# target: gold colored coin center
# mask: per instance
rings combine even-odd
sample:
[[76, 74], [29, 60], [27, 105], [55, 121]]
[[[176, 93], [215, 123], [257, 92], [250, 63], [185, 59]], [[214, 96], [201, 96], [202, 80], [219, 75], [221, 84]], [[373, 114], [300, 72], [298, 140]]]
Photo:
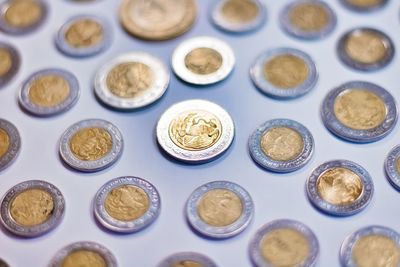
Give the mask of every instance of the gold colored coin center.
[[188, 53], [185, 58], [185, 65], [187, 69], [196, 74], [205, 75], [213, 73], [220, 69], [223, 63], [223, 59], [220, 53], [214, 49], [202, 47], [203, 48], [197, 48]]
[[375, 33], [371, 32], [364, 31], [360, 31], [350, 35], [345, 42], [345, 51], [349, 57], [358, 62], [366, 64], [371, 64], [376, 63], [382, 60], [386, 57], [387, 53], [387, 45], [381, 36]]
[[363, 8], [367, 8], [376, 6], [380, 5], [383, 1], [384, 0], [346, 0], [348, 3], [354, 6]]
[[94, 251], [88, 250], [78, 250], [72, 252], [65, 257], [61, 265], [61, 267], [78, 267], [76, 266], [85, 267], [107, 267], [107, 264], [103, 257], [98, 253]]
[[4, 130], [0, 128], [0, 158], [1, 158], [5, 155], [8, 150], [10, 146], [10, 138], [7, 132]]
[[229, 0], [224, 3], [221, 9], [221, 11], [226, 20], [232, 23], [241, 24], [249, 23], [250, 22], [254, 20], [257, 16], [259, 12], [258, 6], [251, 0]]
[[14, 27], [21, 28], [26, 28], [32, 26], [40, 20], [42, 16], [42, 9], [39, 3], [34, 0], [14, 0], [7, 9], [5, 13], [5, 21], [10, 25]]
[[56, 75], [44, 75], [34, 80], [30, 86], [29, 91], [29, 97], [31, 102], [36, 105], [43, 107], [53, 107], [58, 105], [64, 102], [68, 97], [70, 93], [70, 88], [69, 84], [63, 77]]
[[[400, 174], [400, 159], [399, 157], [396, 161], [396, 169], [399, 174]], [[0, 155], [1, 157], [1, 152]]]
[[204, 267], [203, 265], [197, 262], [190, 260], [186, 260], [184, 261], [183, 261], [176, 263], [170, 267]]
[[97, 45], [99, 43], [103, 40], [104, 36], [103, 28], [101, 24], [93, 20], [89, 19], [83, 19], [73, 23], [67, 30], [65, 34], [65, 37], [68, 44], [76, 48], [85, 48]]
[[289, 16], [290, 23], [297, 28], [301, 29], [302, 31], [313, 32], [319, 31], [326, 27], [331, 19], [329, 14], [324, 7], [318, 4], [308, 3], [303, 3], [297, 5], [290, 11]]
[[261, 139], [261, 147], [264, 153], [270, 158], [277, 161], [286, 161], [294, 159], [300, 155], [304, 148], [304, 142], [302, 137], [297, 131], [287, 127], [277, 127], [271, 129], [264, 133]]
[[0, 77], [1, 77], [7, 74], [10, 70], [12, 66], [12, 59], [11, 55], [7, 49], [1, 48], [0, 49]]

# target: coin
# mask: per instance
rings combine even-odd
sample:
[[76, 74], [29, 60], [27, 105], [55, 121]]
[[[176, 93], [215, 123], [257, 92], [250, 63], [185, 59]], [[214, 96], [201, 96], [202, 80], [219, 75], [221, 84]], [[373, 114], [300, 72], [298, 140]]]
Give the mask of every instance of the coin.
[[394, 267], [400, 265], [400, 234], [394, 230], [383, 226], [374, 225], [372, 226], [364, 227], [358, 230], [346, 238], [343, 243], [340, 250], [340, 261], [343, 267], [374, 267], [381, 266]]
[[196, 18], [197, 12], [196, 4], [194, 0], [152, 0], [148, 1], [136, 0], [124, 0], [120, 7], [120, 21], [125, 30], [129, 33], [139, 38], [156, 41], [171, 39], [181, 35], [188, 31], [192, 26]]
[[175, 104], [165, 111], [159, 120], [157, 125], [156, 132], [158, 142], [161, 147], [166, 153], [179, 160], [194, 163], [201, 163], [212, 160], [219, 156], [228, 149], [232, 142], [234, 137], [234, 124], [229, 114], [222, 108], [216, 104], [205, 100], [187, 100]]
[[394, 44], [388, 35], [378, 30], [370, 28], [355, 28], [345, 33], [339, 40], [337, 48], [339, 57], [344, 64], [356, 70], [365, 71], [372, 71], [381, 69], [389, 64], [393, 59], [395, 51]]
[[4, 119], [0, 119], [0, 171], [5, 169], [15, 160], [19, 153], [21, 146], [21, 140], [20, 135], [16, 127], [10, 122]]
[[62, 113], [73, 107], [79, 98], [80, 92], [79, 84], [77, 78], [70, 72], [60, 69], [45, 69], [36, 72], [29, 76], [24, 82], [21, 88], [19, 96], [19, 101], [22, 107], [31, 114], [38, 116], [50, 116]]
[[254, 30], [260, 27], [264, 24], [266, 17], [266, 13], [264, 4], [258, 0], [223, 0], [217, 2], [212, 9], [211, 18], [214, 24], [221, 29], [230, 32], [246, 32]]
[[372, 142], [379, 140], [391, 132], [397, 120], [397, 107], [394, 99], [391, 94], [381, 87], [371, 83], [359, 81], [353, 81], [344, 84], [330, 91], [324, 100], [321, 110], [321, 115], [324, 123], [328, 130], [337, 136], [345, 140], [359, 143]]
[[42, 0], [5, 0], [0, 5], [0, 30], [5, 33], [14, 35], [25, 34], [33, 31], [40, 27], [43, 23], [47, 16], [48, 10], [47, 4]]
[[192, 84], [201, 85], [206, 85], [215, 83], [223, 80], [232, 72], [235, 62], [235, 57], [233, 51], [228, 44], [223, 41], [212, 37], [202, 36], [189, 39], [180, 44], [174, 51], [172, 57], [172, 67], [176, 75], [184, 81]]
[[374, 187], [372, 179], [368, 172], [361, 166], [353, 162], [346, 160], [334, 160], [322, 164], [313, 171], [306, 183], [306, 189], [309, 200], [318, 209], [328, 214], [338, 216], [349, 216], [359, 212], [365, 208], [369, 203], [373, 195]]
[[312, 135], [306, 127], [295, 121], [287, 119], [274, 119], [264, 123], [254, 131], [249, 140], [249, 149], [251, 157], [253, 158], [255, 162], [265, 169], [277, 172], [289, 172], [297, 170], [307, 164], [311, 158], [314, 150], [314, 140]]
[[60, 224], [64, 214], [65, 204], [64, 197], [57, 187], [47, 182], [36, 180], [30, 180], [18, 184], [8, 190], [2, 200], [0, 208], [1, 221], [4, 227], [15, 235], [26, 237], [36, 237], [44, 234], [52, 230]]
[[16, 48], [12, 45], [8, 43], [2, 42], [0, 42], [0, 88], [1, 88], [7, 85], [13, 78], [17, 73], [20, 67], [21, 62], [21, 58], [19, 53]]
[[169, 70], [161, 60], [149, 54], [142, 52], [134, 52], [122, 55], [117, 57], [106, 64], [97, 72], [94, 83], [94, 89], [97, 97], [105, 104], [114, 108], [123, 109], [134, 109], [143, 107], [152, 104], [163, 96], [167, 89], [169, 84], [170, 78]]
[[4, 260], [0, 258], [0, 267], [9, 267], [9, 266]]
[[64, 162], [71, 167], [77, 170], [85, 172], [93, 172], [105, 169], [115, 163], [121, 155], [123, 150], [123, 140], [122, 135], [118, 128], [108, 121], [97, 119], [87, 119], [76, 123], [69, 127], [63, 134], [60, 141], [60, 155]]
[[336, 15], [330, 6], [325, 2], [317, 0], [302, 0], [298, 1], [294, 1], [285, 7], [281, 13], [280, 20], [281, 27], [290, 35], [297, 38], [312, 40], [313, 39], [320, 39], [326, 37], [333, 31], [336, 26], [337, 20]]
[[319, 244], [317, 238], [310, 228], [300, 222], [292, 220], [283, 219], [281, 220], [276, 220], [266, 224], [260, 228], [250, 242], [249, 251], [251, 260], [256, 267], [288, 266], [305, 267], [310, 267], [314, 266], [319, 254]]
[[315, 63], [311, 57], [305, 53], [299, 50], [290, 48], [279, 48], [263, 52], [254, 62], [250, 70], [250, 75], [253, 82], [259, 90], [272, 97], [279, 98], [294, 98], [299, 97], [309, 92], [315, 85], [318, 79], [318, 75]]
[[392, 149], [387, 156], [384, 164], [387, 177], [389, 181], [396, 189], [400, 191], [400, 145], [398, 145]]
[[176, 253], [171, 255], [162, 261], [157, 267], [183, 267], [181, 266], [188, 267], [217, 267], [216, 263], [212, 260], [206, 256], [202, 254], [194, 252], [179, 252], [181, 253]]
[[65, 247], [58, 251], [51, 261], [48, 267], [71, 267], [80, 266], [103, 267], [118, 267], [117, 261], [113, 254], [104, 246], [94, 242], [83, 241], [79, 242], [73, 243]]
[[374, 11], [383, 7], [390, 1], [386, 0], [341, 0], [342, 4], [348, 8], [354, 11], [361, 12], [367, 12]]

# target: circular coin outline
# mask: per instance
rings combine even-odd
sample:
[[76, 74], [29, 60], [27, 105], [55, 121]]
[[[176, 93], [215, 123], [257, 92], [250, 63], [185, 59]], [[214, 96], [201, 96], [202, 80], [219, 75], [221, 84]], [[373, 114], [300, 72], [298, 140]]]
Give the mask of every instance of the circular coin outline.
[[[7, 191], [2, 199], [0, 208], [1, 222], [8, 231], [19, 236], [29, 238], [37, 237], [45, 234], [56, 228], [61, 222], [64, 216], [65, 208], [65, 202], [62, 192], [55, 186], [48, 182], [40, 180], [29, 180], [17, 184]], [[30, 189], [37, 189], [45, 191], [51, 195], [54, 204], [54, 208], [51, 216], [44, 222], [40, 224], [32, 226], [26, 226], [18, 224], [12, 217], [10, 213], [10, 206], [15, 198], [21, 193]]]
[[[321, 117], [324, 124], [327, 129], [336, 136], [342, 139], [356, 143], [368, 143], [377, 141], [383, 138], [392, 131], [397, 121], [398, 113], [397, 103], [391, 94], [383, 88], [373, 83], [361, 81], [350, 81], [339, 86], [331, 90], [324, 99], [321, 108]], [[356, 89], [358, 88], [369, 91], [379, 96], [385, 104], [387, 111], [385, 119], [380, 126], [367, 130], [358, 130], [350, 128], [341, 123], [336, 117], [334, 111], [334, 105], [337, 97], [344, 92], [348, 90]]]
[[207, 267], [217, 267], [217, 264], [212, 260], [208, 257], [202, 254], [195, 252], [179, 252], [171, 255], [166, 258], [160, 262], [157, 266], [158, 267], [171, 267], [173, 263], [174, 264], [178, 263], [182, 261], [193, 261], [201, 264], [202, 266]]
[[21, 56], [19, 52], [16, 47], [11, 44], [6, 42], [0, 41], [0, 49], [4, 49], [5, 50], [10, 54], [11, 60], [11, 66], [9, 70], [2, 76], [0, 76], [0, 88], [4, 87], [15, 77], [18, 72], [20, 68], [21, 62]]
[[3, 267], [10, 267], [6, 261], [1, 258], [0, 259], [0, 266]]
[[400, 145], [398, 145], [391, 149], [386, 158], [385, 161], [384, 165], [386, 173], [387, 178], [390, 183], [396, 190], [400, 191], [400, 174], [398, 170], [397, 169], [397, 162], [400, 158]]
[[8, 149], [4, 155], [0, 157], [0, 172], [4, 170], [10, 166], [18, 156], [21, 149], [21, 138], [18, 130], [15, 125], [8, 121], [0, 118], [0, 129], [4, 130], [7, 134], [10, 140]]
[[386, 6], [389, 1], [390, 0], [382, 0], [379, 4], [366, 7], [362, 7], [354, 5], [350, 3], [346, 0], [340, 0], [341, 4], [350, 10], [353, 11], [360, 13], [367, 13], [379, 10]]

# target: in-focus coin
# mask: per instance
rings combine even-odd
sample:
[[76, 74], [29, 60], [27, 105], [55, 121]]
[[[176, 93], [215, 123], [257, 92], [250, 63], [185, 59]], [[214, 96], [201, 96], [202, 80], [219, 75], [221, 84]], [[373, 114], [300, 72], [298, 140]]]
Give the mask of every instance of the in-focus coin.
[[222, 108], [216, 104], [205, 100], [188, 100], [175, 104], [165, 111], [158, 122], [156, 131], [158, 142], [162, 149], [167, 153], [176, 159], [192, 163], [200, 163], [214, 159], [220, 155], [228, 149], [232, 142], [234, 137], [234, 124], [229, 114]]
[[307, 226], [300, 222], [296, 221], [283, 219], [284, 220], [276, 220], [266, 224], [257, 231], [250, 244], [249, 249], [250, 256], [253, 263], [256, 267], [291, 266], [302, 267], [310, 267], [314, 266], [319, 254], [319, 244], [316, 236]]
[[285, 119], [275, 119], [266, 122], [254, 131], [249, 140], [249, 146], [250, 154], [256, 163], [269, 170], [277, 172], [289, 172], [294, 171], [302, 167], [308, 163], [312, 156], [314, 148], [314, 141], [312, 135], [306, 127], [296, 121]]
[[0, 42], [0, 88], [1, 88], [8, 84], [17, 73], [20, 67], [21, 61], [20, 55], [18, 51], [17, 51], [15, 47], [8, 43], [2, 42]]
[[59, 30], [55, 39], [57, 48], [63, 53], [69, 56], [76, 57], [84, 57], [96, 55], [108, 48], [112, 40], [111, 28], [106, 20], [96, 16], [90, 15], [81, 15], [70, 18]]
[[233, 32], [245, 32], [254, 30], [260, 27], [265, 21], [266, 17], [266, 13], [264, 4], [258, 0], [223, 0], [217, 2], [213, 8], [211, 15], [212, 20], [215, 25], [221, 29], [226, 31]]
[[309, 177], [306, 183], [306, 189], [309, 200], [318, 209], [328, 214], [338, 216], [349, 216], [359, 212], [365, 208], [369, 203], [373, 195], [374, 187], [372, 179], [368, 172], [361, 166], [353, 162], [346, 160], [333, 160], [325, 163], [316, 168]]
[[232, 72], [235, 62], [235, 56], [233, 51], [228, 44], [221, 40], [211, 37], [202, 36], [189, 39], [180, 44], [173, 53], [172, 58], [172, 67], [176, 75], [184, 81], [192, 84], [203, 85], [212, 84], [220, 81], [224, 79]]
[[397, 120], [397, 108], [395, 100], [390, 93], [381, 87], [371, 83], [359, 81], [353, 81], [344, 84], [330, 91], [324, 100], [321, 110], [321, 115], [324, 123], [328, 130], [340, 138], [350, 141], [359, 143], [372, 142], [379, 140], [391, 132]]
[[217, 267], [216, 263], [212, 260], [206, 256], [202, 254], [194, 252], [179, 252], [181, 253], [176, 253], [171, 255], [162, 261], [157, 267]]
[[309, 92], [315, 85], [318, 79], [318, 75], [315, 63], [311, 57], [305, 53], [299, 50], [290, 48], [278, 48], [263, 53], [255, 60], [250, 70], [250, 75], [254, 84], [264, 93], [272, 97], [281, 98], [292, 98], [299, 97]]
[[19, 101], [22, 107], [33, 115], [42, 116], [49, 116], [58, 114], [66, 111], [73, 107], [79, 98], [80, 92], [78, 80], [72, 73], [61, 69], [45, 69], [34, 73], [25, 80], [20, 90]]
[[47, 4], [42, 0], [5, 0], [0, 5], [0, 30], [8, 34], [24, 34], [36, 30], [43, 23], [47, 16], [48, 10]]
[[215, 181], [203, 185], [197, 188], [190, 196], [186, 204], [186, 213], [187, 219], [193, 229], [206, 236], [213, 238], [228, 238], [239, 234], [248, 226], [253, 216], [254, 209], [254, 205], [250, 195], [244, 188], [234, 183], [226, 181]]
[[390, 183], [398, 190], [400, 191], [400, 145], [398, 145], [392, 149], [387, 156], [386, 160], [385, 161], [385, 168], [386, 174]]
[[370, 28], [357, 28], [349, 31], [340, 38], [337, 49], [339, 57], [344, 64], [354, 69], [362, 71], [372, 71], [381, 69], [389, 64], [393, 59], [395, 51], [394, 44], [388, 35], [378, 30]]
[[343, 267], [376, 267], [380, 266], [393, 267], [400, 266], [400, 234], [394, 230], [383, 226], [374, 225], [372, 226], [365, 227], [358, 230], [346, 238], [343, 243], [340, 250], [340, 262]]
[[21, 145], [21, 140], [20, 135], [16, 127], [10, 122], [6, 120], [0, 118], [0, 172], [6, 168], [15, 160], [19, 153]]
[[196, 18], [197, 12], [196, 4], [194, 0], [152, 0], [148, 1], [136, 0], [124, 0], [121, 5], [120, 10], [120, 22], [127, 32], [139, 38], [156, 41], [171, 39], [181, 35], [189, 30], [192, 26]]
[[48, 267], [74, 267], [79, 266], [102, 267], [118, 267], [117, 261], [114, 255], [105, 247], [97, 243], [93, 242], [86, 241], [82, 241], [71, 244], [58, 251], [51, 261]]
[[30, 180], [18, 184], [8, 190], [2, 200], [0, 208], [1, 221], [5, 228], [14, 234], [25, 237], [36, 237], [52, 230], [60, 223], [64, 215], [65, 203], [63, 195], [58, 188], [48, 182], [36, 180]]
[[386, 5], [389, 1], [387, 0], [341, 0], [341, 1], [345, 6], [354, 11], [361, 12], [368, 12], [376, 10], [381, 8]]
[[330, 34], [334, 29], [336, 25], [337, 19], [335, 14], [331, 7], [325, 2], [317, 0], [302, 0], [298, 1], [294, 1], [285, 7], [280, 17], [281, 27], [289, 34], [295, 37], [303, 39], [318, 39], [323, 38]]
[[161, 60], [149, 54], [142, 52], [134, 52], [119, 56], [106, 64], [97, 72], [94, 83], [95, 92], [98, 98], [105, 104], [114, 108], [123, 109], [134, 109], [146, 106], [156, 101], [162, 97], [166, 91], [168, 87], [170, 79], [170, 75], [168, 69]]
[[108, 121], [97, 119], [88, 119], [76, 123], [69, 127], [63, 134], [60, 141], [60, 155], [64, 162], [74, 169], [85, 172], [95, 172], [107, 168], [116, 162], [122, 154], [123, 148], [123, 140], [122, 135], [118, 128]]

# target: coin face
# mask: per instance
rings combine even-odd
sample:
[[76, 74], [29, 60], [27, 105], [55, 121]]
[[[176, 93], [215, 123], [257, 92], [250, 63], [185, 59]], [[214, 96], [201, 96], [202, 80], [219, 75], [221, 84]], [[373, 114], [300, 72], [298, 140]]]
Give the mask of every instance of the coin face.
[[341, 1], [345, 6], [354, 11], [361, 12], [368, 12], [376, 10], [381, 8], [387, 4], [389, 0], [341, 0]]
[[179, 252], [181, 253], [176, 253], [171, 255], [158, 264], [157, 267], [217, 267], [216, 263], [212, 260], [206, 256], [199, 253], [193, 252]]
[[20, 135], [16, 127], [10, 122], [4, 119], [0, 119], [0, 172], [6, 168], [15, 160], [19, 153], [21, 145]]
[[234, 138], [234, 125], [232, 120], [228, 113], [221, 107], [211, 102], [203, 100], [187, 100], [174, 105], [164, 112], [157, 125], [157, 139], [159, 144], [163, 150], [176, 159], [193, 163], [201, 163], [215, 158], [219, 156], [228, 149]]
[[107, 63], [97, 72], [94, 83], [95, 92], [97, 96], [102, 102], [111, 107], [119, 109], [133, 109], [140, 108], [152, 104], [163, 96], [167, 89], [169, 84], [170, 78], [169, 70], [161, 60], [149, 54], [142, 52], [133, 52], [131, 53], [119, 56]]
[[19, 69], [21, 62], [20, 56], [18, 51], [17, 51], [15, 47], [8, 43], [2, 42], [0, 42], [0, 88], [1, 88], [7, 85], [13, 78], [17, 73]]
[[233, 52], [229, 45], [222, 41], [216, 38], [202, 36], [204, 37], [196, 37], [185, 41], [176, 48], [172, 56], [172, 66], [174, 71], [177, 76], [186, 82], [193, 84], [204, 85], [216, 83], [224, 79], [232, 72], [235, 62], [235, 57]]
[[396, 189], [400, 191], [400, 146], [398, 145], [392, 149], [388, 154], [385, 161], [385, 164], [384, 164], [387, 177], [389, 181], [394, 187]]
[[149, 1], [133, 0], [124, 0], [121, 5], [120, 10], [120, 22], [127, 32], [139, 38], [156, 41], [171, 39], [181, 35], [191, 28], [196, 18], [197, 12], [196, 3], [192, 0], [153, 0]]

